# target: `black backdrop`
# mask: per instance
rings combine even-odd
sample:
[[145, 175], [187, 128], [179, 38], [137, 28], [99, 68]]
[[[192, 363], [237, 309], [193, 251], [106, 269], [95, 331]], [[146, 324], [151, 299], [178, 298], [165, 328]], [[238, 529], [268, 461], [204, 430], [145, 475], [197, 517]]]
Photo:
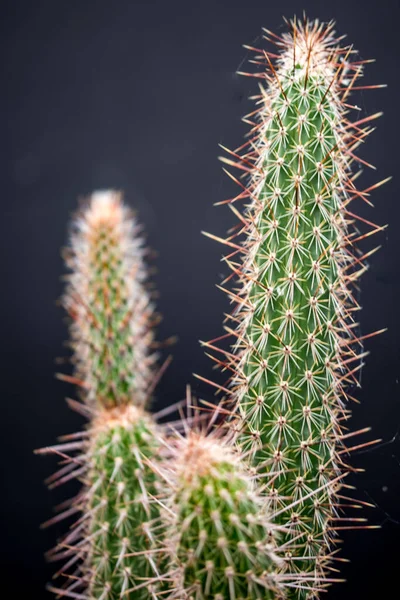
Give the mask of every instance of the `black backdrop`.
[[[228, 208], [211, 206], [232, 194], [233, 188], [217, 160], [218, 143], [238, 147], [247, 128], [239, 119], [252, 108], [247, 96], [255, 92], [257, 82], [234, 74], [247, 56], [241, 44], [257, 42], [262, 26], [281, 31], [283, 13], [287, 18], [306, 10], [310, 18], [336, 19], [339, 33], [346, 33], [363, 58], [375, 57], [377, 62], [368, 66], [364, 83], [388, 83], [388, 89], [359, 93], [354, 99], [366, 116], [382, 109], [385, 114], [362, 151], [363, 158], [375, 164], [379, 172], [363, 172], [362, 187], [399, 171], [398, 113], [399, 9], [396, 0], [354, 2], [339, 0], [331, 7], [315, 0], [274, 2], [225, 0], [179, 1], [16, 1], [2, 3], [0, 23], [3, 81], [0, 102], [2, 152], [1, 159], [1, 345], [2, 360], [1, 393], [2, 522], [0, 543], [2, 597], [50, 597], [43, 588], [54, 570], [43, 560], [43, 552], [55, 542], [56, 530], [39, 531], [39, 524], [50, 516], [53, 504], [64, 498], [64, 493], [48, 493], [42, 482], [54, 466], [54, 461], [33, 456], [32, 450], [82, 426], [81, 418], [70, 411], [62, 398], [74, 390], [54, 378], [56, 357], [67, 354], [62, 342], [68, 337], [63, 315], [55, 303], [62, 289], [63, 266], [59, 251], [66, 239], [66, 224], [78, 196], [99, 188], [114, 187], [124, 190], [127, 201], [137, 209], [152, 247], [158, 252], [156, 283], [160, 293], [158, 306], [165, 318], [159, 329], [160, 340], [174, 333], [180, 338], [173, 350], [174, 359], [157, 390], [157, 408], [182, 398], [188, 381], [203, 398], [212, 399], [212, 391], [192, 379], [193, 370], [213, 378], [211, 365], [197, 342], [220, 335], [222, 314], [229, 309], [227, 299], [215, 287], [227, 273], [220, 261], [222, 247], [200, 235], [200, 229], [222, 235], [233, 222]], [[390, 224], [388, 231], [377, 236], [384, 248], [370, 260], [370, 269], [362, 279], [362, 333], [388, 326], [388, 332], [365, 343], [371, 354], [362, 373], [362, 389], [355, 392], [361, 404], [354, 407], [353, 429], [373, 425], [372, 437], [384, 438], [375, 450], [353, 454], [352, 464], [367, 471], [353, 478], [360, 498], [377, 506], [366, 513], [371, 523], [382, 524], [381, 530], [344, 532], [344, 555], [352, 560], [342, 571], [348, 582], [330, 589], [329, 598], [342, 600], [393, 597], [382, 592], [387, 585], [397, 591], [400, 488], [398, 299], [399, 287], [398, 207], [395, 180], [374, 193], [375, 208], [357, 207], [368, 220]]]

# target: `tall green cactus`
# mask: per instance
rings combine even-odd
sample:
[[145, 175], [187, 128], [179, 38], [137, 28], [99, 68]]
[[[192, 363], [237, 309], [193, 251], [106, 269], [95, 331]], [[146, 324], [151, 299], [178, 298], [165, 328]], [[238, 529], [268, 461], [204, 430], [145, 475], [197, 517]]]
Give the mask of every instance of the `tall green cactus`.
[[[312, 588], [323, 584], [331, 554], [339, 501], [340, 477], [347, 469], [342, 460], [344, 449], [343, 422], [349, 417], [345, 386], [356, 383], [362, 356], [362, 340], [357, 334], [355, 315], [359, 307], [352, 290], [353, 284], [366, 268], [356, 244], [362, 238], [382, 228], [373, 226], [369, 234], [360, 234], [352, 224], [357, 218], [350, 210], [349, 203], [355, 198], [366, 199], [370, 190], [357, 191], [351, 171], [353, 162], [365, 163], [353, 153], [370, 131], [367, 124], [378, 114], [351, 123], [348, 114], [353, 107], [348, 104], [349, 92], [359, 88], [357, 81], [362, 73], [363, 61], [351, 61], [352, 47], [342, 48], [334, 35], [333, 24], [324, 25], [317, 21], [300, 24], [293, 20], [288, 33], [278, 36], [266, 31], [266, 38], [277, 45], [278, 55], [250, 47], [263, 70], [254, 75], [267, 85], [261, 88], [256, 111], [245, 119], [252, 125], [250, 140], [223, 161], [245, 172], [246, 184], [238, 181], [242, 192], [227, 202], [241, 221], [236, 242], [235, 234], [222, 241], [230, 247], [232, 253], [224, 259], [236, 278], [236, 287], [226, 290], [236, 306], [225, 329], [236, 340], [223, 365], [231, 375], [226, 400], [241, 417], [239, 442], [256, 464], [263, 463], [271, 478], [266, 493], [278, 515], [276, 521], [290, 530], [285, 539], [297, 539], [296, 547], [286, 555], [290, 570], [310, 574], [310, 589], [295, 591], [302, 598], [315, 597]], [[242, 213], [235, 208], [242, 199], [248, 203]], [[213, 341], [205, 346], [218, 351]]]
[[71, 331], [75, 368], [74, 377], [68, 379], [82, 387], [83, 404], [72, 404], [91, 418], [87, 432], [67, 438], [66, 442], [47, 450], [61, 455], [66, 463], [50, 481], [53, 486], [77, 476], [85, 482], [81, 494], [64, 507], [66, 511], [49, 522], [77, 512], [81, 513], [77, 522], [49, 556], [52, 560], [68, 558], [63, 574], [67, 577], [65, 589], [49, 587], [66, 597], [96, 600], [116, 600], [123, 597], [144, 600], [151, 597], [149, 589], [143, 588], [134, 596], [125, 592], [140, 580], [159, 574], [152, 552], [154, 541], [150, 525], [158, 513], [156, 505], [149, 500], [157, 491], [156, 476], [146, 463], [150, 457], [154, 463], [159, 460], [160, 434], [145, 408], [154, 378], [155, 359], [151, 352], [152, 328], [155, 315], [147, 292], [142, 240], [137, 236], [137, 224], [117, 192], [100, 192], [93, 195], [74, 219], [70, 245], [65, 254], [67, 264], [71, 271], [63, 302], [72, 318]]

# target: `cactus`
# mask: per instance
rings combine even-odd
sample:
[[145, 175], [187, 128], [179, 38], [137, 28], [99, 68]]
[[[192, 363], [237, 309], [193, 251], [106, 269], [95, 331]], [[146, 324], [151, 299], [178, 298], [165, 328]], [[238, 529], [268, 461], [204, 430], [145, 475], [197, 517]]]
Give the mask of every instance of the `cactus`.
[[[83, 403], [72, 402], [72, 406], [90, 418], [86, 432], [65, 437], [60, 444], [41, 452], [54, 452], [62, 456], [64, 465], [50, 480], [52, 487], [76, 477], [84, 482], [82, 493], [62, 507], [63, 511], [48, 523], [79, 513], [79, 519], [48, 557], [53, 560], [67, 558], [62, 574], [67, 577], [65, 588], [49, 586], [56, 593], [67, 597], [100, 600], [115, 600], [129, 596], [126, 591], [144, 577], [158, 575], [157, 566], [152, 553], [153, 539], [151, 524], [158, 513], [156, 504], [150, 502], [150, 498], [157, 493], [156, 475], [145, 463], [150, 457], [154, 463], [159, 460], [160, 434], [153, 420], [145, 410], [155, 377], [155, 357], [151, 354], [152, 328], [155, 317], [146, 287], [146, 275], [142, 240], [137, 236], [137, 223], [116, 192], [100, 192], [92, 195], [83, 210], [74, 218], [70, 245], [65, 254], [67, 266], [71, 269], [63, 303], [72, 318], [71, 333], [75, 370], [73, 377], [61, 376], [81, 387]], [[144, 588], [133, 597], [142, 600], [151, 597], [151, 589]]]
[[[315, 597], [314, 588], [324, 585], [332, 554], [340, 497], [341, 477], [348, 469], [342, 458], [345, 452], [343, 424], [349, 417], [346, 392], [348, 384], [358, 385], [357, 374], [362, 365], [362, 338], [357, 335], [355, 316], [360, 307], [353, 294], [354, 283], [366, 269], [365, 260], [372, 252], [364, 254], [356, 248], [360, 240], [382, 229], [352, 213], [349, 204], [356, 197], [368, 202], [369, 192], [383, 182], [362, 191], [357, 190], [351, 170], [353, 163], [368, 164], [353, 153], [371, 131], [369, 124], [378, 114], [351, 122], [347, 113], [356, 108], [348, 104], [349, 93], [357, 88], [364, 61], [351, 60], [353, 47], [341, 48], [332, 24], [292, 20], [289, 31], [280, 37], [266, 30], [266, 38], [277, 45], [278, 55], [250, 47], [263, 70], [255, 74], [267, 87], [260, 87], [256, 110], [244, 120], [251, 124], [250, 140], [223, 161], [241, 171], [247, 179], [245, 184], [233, 177], [242, 190], [235, 198], [225, 201], [239, 219], [238, 231], [226, 239], [206, 234], [229, 246], [231, 254], [224, 259], [232, 271], [237, 287], [224, 289], [236, 305], [226, 327], [228, 337], [235, 339], [229, 352], [212, 341], [204, 343], [207, 348], [224, 354], [223, 366], [230, 374], [230, 380], [222, 389], [226, 402], [240, 418], [238, 441], [256, 465], [262, 463], [270, 476], [265, 492], [277, 512], [276, 522], [289, 530], [284, 539], [298, 541], [286, 556], [291, 572], [310, 575], [310, 589], [296, 589], [292, 595], [302, 598]], [[361, 234], [354, 225], [357, 219], [370, 227], [370, 232]], [[249, 203], [241, 213], [235, 204], [243, 199]]]
[[[211, 433], [191, 428], [185, 437], [178, 436], [168, 440], [169, 460], [162, 463], [160, 479], [164, 479], [164, 493], [161, 492], [161, 520], [165, 528], [164, 543], [160, 550], [164, 555], [164, 562], [169, 565], [169, 570], [162, 579], [168, 581], [169, 594], [161, 593], [158, 598], [209, 600], [254, 600], [284, 598], [286, 588], [291, 585], [302, 585], [295, 577], [278, 574], [281, 563], [277, 541], [279, 534], [271, 523], [262, 498], [255, 486], [255, 481], [229, 439], [221, 436], [221, 431], [215, 430]], [[155, 471], [160, 472], [158, 464]]]
[[[332, 25], [305, 21], [291, 21], [289, 32], [278, 37], [267, 30], [267, 39], [276, 43], [278, 54], [248, 47], [263, 70], [255, 75], [267, 84], [256, 98], [258, 108], [245, 119], [252, 125], [250, 140], [223, 161], [245, 173], [246, 184], [236, 180], [242, 191], [227, 203], [239, 220], [239, 228], [225, 240], [208, 234], [232, 249], [226, 260], [238, 287], [225, 290], [236, 305], [228, 319], [227, 336], [235, 339], [228, 352], [214, 340], [203, 345], [226, 358], [214, 360], [231, 375], [223, 388], [225, 409], [218, 408], [210, 423], [227, 414], [228, 430], [183, 426], [187, 436], [174, 435], [166, 439], [147, 410], [157, 378], [152, 329], [157, 320], [148, 292], [143, 246], [135, 220], [116, 192], [96, 192], [75, 218], [65, 260], [71, 271], [62, 303], [70, 315], [74, 374], [60, 377], [80, 387], [81, 403], [69, 399], [69, 405], [90, 420], [84, 432], [64, 436], [58, 445], [38, 451], [61, 456], [61, 469], [47, 480], [52, 488], [76, 478], [84, 484], [80, 493], [62, 505], [46, 526], [78, 514], [76, 521], [48, 557], [67, 562], [57, 574], [65, 577], [65, 584], [48, 586], [58, 595], [81, 600], [163, 600], [259, 600], [316, 598], [328, 584], [341, 499], [342, 479], [349, 469], [341, 457], [350, 450], [344, 441], [359, 432], [343, 433], [350, 414], [348, 385], [358, 385], [357, 375], [362, 365], [364, 338], [357, 334], [356, 312], [360, 309], [352, 290], [373, 251], [363, 253], [357, 246], [361, 240], [383, 229], [349, 211], [349, 204], [356, 197], [369, 203], [368, 195], [384, 181], [359, 192], [351, 167], [357, 162], [371, 166], [353, 153], [371, 131], [370, 124], [379, 114], [350, 121], [348, 95], [357, 88], [365, 61], [351, 60], [354, 50], [340, 47]], [[370, 227], [368, 234], [357, 231], [357, 220]], [[242, 199], [249, 203], [240, 212], [234, 204]]]

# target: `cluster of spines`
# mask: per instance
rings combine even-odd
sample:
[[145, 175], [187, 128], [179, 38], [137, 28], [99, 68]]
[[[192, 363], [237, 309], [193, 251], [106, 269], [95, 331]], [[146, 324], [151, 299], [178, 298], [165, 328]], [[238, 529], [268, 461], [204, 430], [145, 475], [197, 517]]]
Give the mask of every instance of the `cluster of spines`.
[[53, 487], [77, 477], [84, 484], [79, 496], [64, 504], [60, 513], [49, 524], [79, 513], [78, 519], [49, 555], [50, 560], [67, 559], [59, 574], [66, 578], [61, 587], [49, 586], [55, 593], [79, 600], [115, 600], [133, 597], [143, 600], [151, 597], [151, 588], [143, 588], [133, 596], [126, 592], [143, 579], [159, 574], [152, 550], [154, 542], [151, 525], [157, 514], [157, 506], [149, 500], [158, 493], [155, 472], [146, 464], [150, 458], [154, 464], [160, 459], [160, 432], [145, 408], [155, 380], [154, 357], [151, 353], [153, 309], [147, 292], [142, 240], [137, 237], [138, 227], [117, 192], [99, 192], [92, 196], [74, 220], [70, 245], [65, 254], [68, 267], [72, 270], [63, 302], [72, 318], [71, 333], [75, 367], [74, 377], [63, 376], [83, 389], [83, 403], [72, 401], [71, 406], [89, 418], [88, 428], [83, 433], [65, 437], [60, 444], [41, 451], [54, 453], [62, 457], [62, 468], [48, 481]]
[[[227, 202], [240, 220], [239, 231], [222, 242], [234, 250], [225, 258], [237, 286], [226, 290], [235, 305], [225, 337], [233, 336], [235, 341], [230, 352], [218, 348], [214, 340], [204, 345], [225, 355], [224, 361], [215, 360], [232, 375], [222, 390], [233, 412], [240, 415], [239, 442], [256, 463], [264, 463], [270, 476], [266, 493], [279, 516], [276, 521], [290, 530], [286, 538], [298, 540], [286, 557], [293, 572], [310, 573], [317, 587], [326, 580], [338, 514], [340, 479], [348, 467], [343, 464], [344, 444], [344, 423], [348, 418], [346, 386], [358, 383], [357, 375], [362, 363], [362, 338], [357, 336], [355, 314], [359, 307], [351, 287], [366, 268], [364, 261], [368, 257], [357, 250], [357, 241], [382, 229], [370, 223], [371, 231], [361, 236], [352, 225], [356, 217], [348, 208], [354, 197], [366, 200], [369, 192], [380, 183], [364, 191], [357, 191], [350, 171], [354, 161], [364, 162], [353, 151], [370, 132], [367, 124], [378, 114], [353, 123], [346, 117], [350, 107], [346, 99], [362, 72], [362, 62], [351, 62], [352, 48], [340, 48], [331, 24], [323, 25], [317, 21], [300, 24], [293, 20], [290, 33], [279, 37], [267, 32], [267, 38], [278, 46], [278, 55], [252, 48], [256, 53], [255, 63], [263, 66], [263, 71], [255, 75], [267, 83], [267, 89], [261, 88], [257, 110], [245, 119], [252, 125], [250, 140], [223, 161], [244, 171], [247, 182], [236, 180], [241, 188], [239, 195]], [[242, 200], [249, 201], [244, 211], [237, 211], [235, 203]], [[314, 592], [301, 590], [300, 597], [312, 596]]]

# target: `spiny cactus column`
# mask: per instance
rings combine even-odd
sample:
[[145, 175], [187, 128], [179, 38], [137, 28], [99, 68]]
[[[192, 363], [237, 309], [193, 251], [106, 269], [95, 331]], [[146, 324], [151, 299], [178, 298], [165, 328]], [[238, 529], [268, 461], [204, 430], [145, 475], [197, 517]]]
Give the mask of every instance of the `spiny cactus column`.
[[157, 491], [156, 477], [146, 463], [147, 459], [157, 462], [160, 453], [159, 432], [145, 409], [154, 375], [155, 360], [150, 347], [153, 337], [151, 328], [155, 317], [145, 286], [146, 280], [142, 241], [137, 235], [137, 225], [117, 192], [101, 192], [93, 195], [74, 220], [70, 246], [66, 252], [66, 261], [71, 271], [63, 303], [72, 318], [71, 330], [74, 353], [75, 375], [71, 380], [81, 386], [84, 404], [72, 404], [91, 419], [88, 430], [81, 435], [67, 436], [66, 442], [47, 450], [61, 454], [66, 464], [50, 481], [54, 487], [75, 476], [83, 479], [84, 487], [79, 497], [64, 505], [65, 511], [49, 523], [79, 511], [81, 515], [70, 531], [49, 556], [53, 560], [67, 558], [63, 574], [67, 577], [65, 589], [50, 587], [54, 591], [68, 597], [98, 600], [115, 600], [123, 597], [144, 600], [151, 597], [151, 589], [142, 588], [135, 596], [126, 593], [136, 582], [159, 574], [152, 552], [153, 542], [151, 523], [158, 513], [156, 505], [149, 500]]
[[[348, 418], [345, 389], [348, 384], [358, 384], [356, 374], [360, 367], [362, 344], [356, 333], [355, 313], [359, 308], [352, 291], [352, 284], [365, 269], [364, 258], [356, 247], [358, 240], [380, 229], [374, 226], [368, 234], [360, 235], [351, 225], [357, 217], [350, 211], [349, 204], [355, 198], [366, 199], [370, 190], [357, 191], [351, 175], [351, 164], [364, 161], [355, 156], [354, 150], [369, 133], [367, 123], [378, 115], [350, 122], [348, 96], [362, 72], [362, 61], [350, 62], [352, 48], [341, 48], [334, 36], [333, 25], [306, 21], [300, 25], [293, 21], [289, 32], [280, 37], [267, 32], [267, 38], [277, 45], [278, 55], [252, 48], [264, 70], [254, 75], [268, 85], [257, 98], [258, 109], [245, 119], [252, 124], [251, 139], [224, 161], [246, 173], [246, 186], [240, 180], [241, 193], [227, 202], [241, 221], [237, 242], [233, 236], [221, 241], [231, 247], [231, 254], [224, 258], [236, 277], [236, 288], [226, 290], [236, 306], [226, 331], [237, 339], [224, 364], [232, 374], [227, 400], [241, 416], [240, 441], [244, 449], [250, 451], [256, 464], [265, 463], [264, 471], [271, 475], [267, 493], [278, 514], [277, 523], [291, 529], [285, 540], [297, 539], [296, 548], [286, 555], [292, 571], [311, 575], [310, 588], [323, 586], [337, 515], [339, 477], [346, 469], [342, 462], [344, 447], [341, 423]], [[294, 592], [302, 597], [313, 597], [315, 593], [309, 589]], [[241, 213], [235, 207], [241, 199], [249, 203]], [[217, 350], [213, 341], [205, 345]]]
[[165, 481], [165, 508], [161, 510], [161, 517], [166, 527], [165, 540], [165, 561], [170, 567], [168, 579], [171, 591], [168, 599], [222, 600], [243, 600], [283, 598], [286, 584], [296, 585], [295, 578], [276, 574], [279, 563], [276, 553], [276, 528], [270, 523], [261, 498], [255, 490], [253, 481], [240, 459], [225, 440], [219, 437], [217, 432], [207, 436], [202, 432], [190, 431], [185, 438], [177, 438], [168, 442], [172, 457], [162, 465], [162, 476]]

